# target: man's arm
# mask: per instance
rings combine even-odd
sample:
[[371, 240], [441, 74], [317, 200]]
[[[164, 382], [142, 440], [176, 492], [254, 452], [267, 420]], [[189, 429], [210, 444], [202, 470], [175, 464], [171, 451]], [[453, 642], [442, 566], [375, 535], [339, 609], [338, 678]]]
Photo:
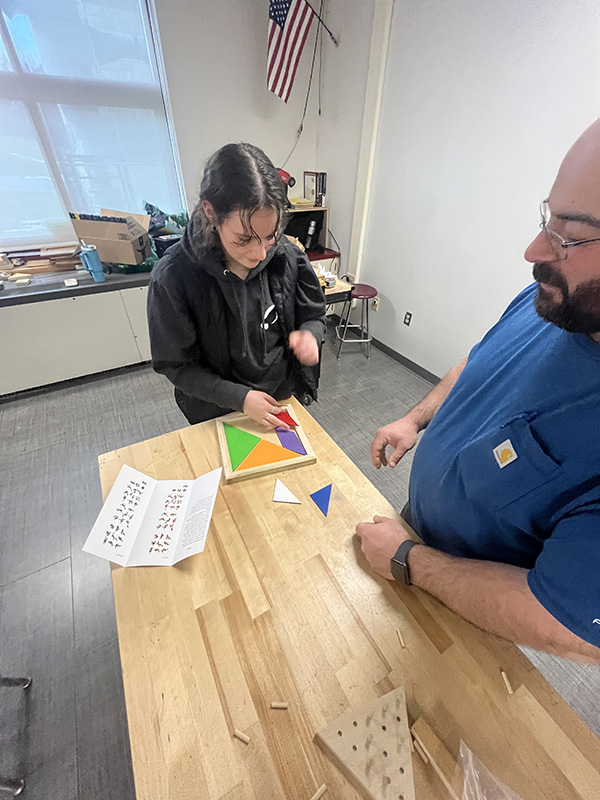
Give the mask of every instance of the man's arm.
[[[600, 665], [600, 649], [586, 642], [566, 628], [545, 609], [534, 596], [527, 584], [527, 570], [514, 566], [492, 562], [454, 557], [420, 544], [409, 552], [408, 560], [412, 583], [436, 597], [454, 612], [481, 628], [508, 640], [577, 661]], [[376, 516], [373, 523], [362, 523], [357, 526], [357, 534], [362, 538], [362, 549], [374, 570], [386, 578], [391, 579], [390, 561], [400, 544], [411, 537], [399, 521]]]
[[[449, 371], [439, 383], [416, 405], [402, 418], [379, 429], [376, 434], [371, 447], [371, 456], [373, 465], [377, 468], [388, 465], [393, 468], [406, 453], [415, 446], [419, 432], [426, 428], [452, 389], [467, 362], [466, 356], [462, 361]], [[385, 451], [388, 446], [394, 447], [394, 451], [388, 458]]]
[[424, 546], [413, 548], [409, 556], [411, 579], [418, 586], [436, 597], [458, 614], [481, 628], [511, 641], [578, 661], [600, 665], [600, 650], [576, 636], [551, 615], [534, 596], [527, 583], [527, 570], [506, 564], [453, 557]]

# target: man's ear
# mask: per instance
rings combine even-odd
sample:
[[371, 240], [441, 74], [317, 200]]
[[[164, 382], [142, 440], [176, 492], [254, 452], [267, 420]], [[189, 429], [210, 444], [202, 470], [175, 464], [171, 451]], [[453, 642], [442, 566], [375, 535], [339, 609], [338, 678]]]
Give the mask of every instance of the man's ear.
[[202, 207], [210, 224], [214, 227], [218, 226], [217, 225], [217, 218], [213, 207], [211, 203], [206, 200], [202, 200]]

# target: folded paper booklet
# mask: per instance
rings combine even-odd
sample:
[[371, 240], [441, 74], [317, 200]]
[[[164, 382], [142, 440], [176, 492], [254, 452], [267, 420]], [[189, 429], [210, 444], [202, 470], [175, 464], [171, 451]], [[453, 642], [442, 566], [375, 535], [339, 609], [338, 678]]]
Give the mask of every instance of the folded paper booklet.
[[124, 566], [172, 565], [187, 557], [203, 552], [221, 475], [221, 468], [191, 480], [156, 480], [124, 464], [82, 550]]

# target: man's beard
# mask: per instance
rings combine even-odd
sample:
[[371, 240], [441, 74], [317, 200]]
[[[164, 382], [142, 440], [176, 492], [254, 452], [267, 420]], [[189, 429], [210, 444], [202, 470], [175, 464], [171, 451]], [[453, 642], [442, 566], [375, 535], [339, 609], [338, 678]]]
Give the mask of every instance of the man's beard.
[[570, 294], [564, 277], [549, 262], [536, 262], [533, 268], [533, 276], [536, 281], [558, 288], [562, 294], [562, 302], [554, 299], [554, 293], [550, 294], [543, 286], [539, 286], [535, 301], [535, 307], [538, 314], [544, 319], [569, 332], [591, 335], [600, 332], [600, 279], [590, 280], [580, 285]]

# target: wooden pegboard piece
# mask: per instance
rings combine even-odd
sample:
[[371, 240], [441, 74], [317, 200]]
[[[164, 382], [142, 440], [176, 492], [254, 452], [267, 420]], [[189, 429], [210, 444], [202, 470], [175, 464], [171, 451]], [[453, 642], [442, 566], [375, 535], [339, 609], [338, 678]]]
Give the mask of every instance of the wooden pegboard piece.
[[315, 742], [336, 765], [348, 780], [369, 800], [415, 800], [409, 732], [404, 687], [399, 688], [360, 708], [337, 719], [315, 735]]

